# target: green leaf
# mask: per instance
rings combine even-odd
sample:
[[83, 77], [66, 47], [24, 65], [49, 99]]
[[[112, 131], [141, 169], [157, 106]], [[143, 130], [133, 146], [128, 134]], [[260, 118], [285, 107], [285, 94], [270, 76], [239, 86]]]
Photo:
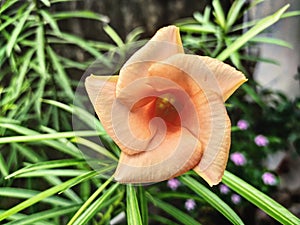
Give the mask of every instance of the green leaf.
[[2, 174], [2, 178], [3, 177], [7, 176], [9, 172], [8, 167], [5, 160], [4, 159], [1, 153], [0, 155], [0, 173]]
[[44, 32], [44, 28], [42, 24], [39, 24], [39, 25], [36, 31], [37, 56], [37, 60], [41, 71], [41, 76], [45, 78], [46, 78], [46, 73], [45, 75], [46, 70], [45, 53], [45, 47]]
[[255, 188], [246, 182], [227, 171], [225, 171], [222, 181], [225, 184], [240, 195], [258, 207], [266, 213], [281, 223], [287, 225], [293, 225], [300, 224], [300, 219], [294, 215], [288, 210], [277, 202], [272, 199], [268, 196]]
[[103, 28], [107, 35], [116, 43], [118, 47], [120, 47], [124, 46], [124, 43], [120, 37], [113, 28], [108, 25], [104, 25], [106, 26], [103, 26]]
[[0, 13], [1, 16], [5, 10], [9, 8], [14, 4], [17, 2], [19, 2], [19, 0], [9, 0], [11, 1], [7, 1], [1, 2]]
[[57, 23], [54, 19], [52, 15], [48, 11], [40, 9], [40, 13], [42, 16], [44, 20], [45, 21], [49, 24], [53, 31], [59, 36], [61, 35], [61, 33]]
[[261, 98], [255, 91], [252, 87], [247, 84], [244, 84], [243, 83], [242, 88], [252, 99], [253, 100], [261, 107], [264, 107], [264, 103]]
[[109, 179], [96, 190], [85, 202], [80, 208], [74, 215], [68, 223], [67, 225], [71, 225], [74, 224], [74, 223], [85, 210], [87, 210], [88, 206], [91, 205], [91, 204], [106, 187], [110, 184], [113, 179], [113, 177], [112, 177]]
[[42, 220], [44, 220], [51, 219], [61, 217], [59, 216], [64, 216], [75, 211], [75, 210], [79, 208], [78, 204], [73, 206], [61, 207], [48, 210], [46, 210], [36, 213], [34, 213], [24, 217], [5, 224], [6, 225], [33, 225], [37, 224], [35, 223], [41, 221], [42, 224], [49, 224]]
[[57, 84], [61, 86], [61, 88], [66, 94], [70, 99], [74, 99], [74, 94], [72, 89], [67, 75], [63, 67], [59, 61], [57, 56], [55, 52], [53, 51], [51, 47], [47, 47], [47, 53], [48, 53], [53, 64], [53, 66], [56, 71], [57, 76], [56, 76], [53, 74], [54, 77], [57, 82]]
[[205, 25], [192, 24], [188, 24], [186, 25], [181, 25], [180, 28], [181, 31], [188, 32], [205, 33], [216, 33], [216, 28], [214, 26], [210, 26], [205, 24]]
[[220, 0], [213, 0], [212, 5], [213, 5], [213, 9], [214, 9], [213, 13], [216, 19], [216, 21], [220, 26], [223, 29], [225, 29], [225, 19], [224, 12], [220, 3]]
[[272, 15], [266, 17], [257, 22], [257, 24], [248, 31], [238, 38], [228, 47], [217, 56], [217, 60], [218, 59], [222, 61], [226, 60], [232, 53], [236, 51], [240, 48], [252, 38], [268, 27], [277, 22], [280, 18], [282, 14], [286, 11], [289, 6], [289, 4], [287, 4], [275, 13]]
[[146, 195], [149, 201], [150, 201], [157, 207], [161, 208], [161, 209], [169, 214], [176, 219], [182, 223], [180, 224], [189, 225], [202, 225], [194, 219], [193, 218], [177, 208], [165, 202], [160, 200], [157, 198], [155, 198], [148, 193]]
[[71, 179], [61, 184], [48, 189], [44, 191], [39, 193], [36, 195], [9, 209], [0, 215], [0, 221], [1, 221], [14, 214], [42, 200], [66, 189], [70, 188], [75, 185], [87, 179], [89, 179], [97, 175], [97, 172], [93, 171], [88, 173], [87, 173], [77, 177]]
[[[0, 138], [0, 144], [16, 142], [34, 142], [47, 140], [52, 139], [68, 138], [72, 138], [78, 136], [84, 137], [85, 136], [98, 136], [102, 134], [100, 133], [95, 131], [89, 130], [85, 130], [87, 131], [79, 131], [75, 132], [71, 131], [67, 132], [60, 132], [49, 134], [38, 134], [23, 136], [16, 136], [6, 137]], [[4, 127], [4, 124], [0, 124], [0, 126]]]
[[89, 11], [85, 11], [83, 10], [81, 11], [70, 11], [53, 13], [51, 14], [53, 18], [59, 20], [63, 19], [78, 18], [83, 18], [88, 19], [97, 20], [104, 23], [109, 23], [109, 18], [106, 16]]
[[238, 17], [241, 12], [241, 9], [245, 2], [245, 0], [237, 0], [233, 2], [232, 6], [231, 6], [227, 15], [226, 27], [226, 31], [228, 31], [232, 28], [231, 27], [236, 21]]
[[45, 6], [50, 7], [51, 5], [50, 1], [48, 0], [40, 0]]
[[75, 166], [85, 164], [87, 163], [86, 160], [80, 159], [65, 159], [61, 160], [54, 160], [42, 162], [40, 162], [33, 164], [27, 166], [19, 170], [18, 170], [6, 177], [6, 179], [9, 179], [13, 177], [18, 176], [22, 174], [34, 171], [41, 170], [56, 168], [60, 168], [64, 167]]
[[296, 11], [291, 11], [284, 13], [281, 17], [282, 19], [285, 18], [297, 16], [300, 16], [300, 10]]
[[140, 185], [138, 187], [138, 195], [139, 203], [141, 211], [142, 224], [148, 224], [148, 202], [146, 196], [146, 194], [144, 186]]
[[105, 148], [93, 142], [83, 138], [77, 137], [76, 137], [72, 139], [72, 142], [86, 146], [98, 153], [109, 158], [110, 159], [115, 160], [113, 161], [118, 161], [118, 158], [115, 156], [109, 151]]
[[98, 213], [101, 208], [105, 205], [106, 201], [108, 201], [110, 196], [113, 194], [119, 185], [119, 183], [115, 183], [115, 184], [105, 191], [103, 195], [99, 198], [83, 212], [77, 220], [72, 223], [67, 224], [70, 225], [83, 225], [87, 224], [90, 219], [97, 213]]
[[243, 222], [235, 212], [222, 200], [215, 194], [204, 186], [194, 179], [188, 176], [182, 176], [178, 179], [184, 184], [200, 196], [208, 203], [213, 207], [216, 209], [226, 217], [231, 223], [236, 225], [240, 225], [244, 224]]
[[251, 39], [250, 42], [259, 43], [273, 44], [276, 45], [289, 48], [292, 49], [293, 47], [289, 42], [283, 41], [285, 40], [269, 37], [255, 37]]
[[6, 46], [6, 53], [8, 57], [10, 56], [13, 49], [16, 43], [17, 39], [21, 32], [24, 26], [24, 25], [28, 18], [33, 8], [33, 4], [31, 4], [25, 12], [18, 22], [16, 26], [12, 32], [12, 35], [10, 37], [8, 42]]
[[[37, 195], [41, 194], [41, 192], [39, 191], [26, 189], [20, 188], [4, 187], [0, 187], [0, 196], [7, 197], [17, 198], [22, 199], [29, 199]], [[41, 201], [46, 203], [58, 206], [68, 206], [72, 204], [72, 202], [68, 200], [61, 197], [53, 196], [47, 198], [41, 199]]]
[[126, 200], [127, 204], [126, 208], [127, 212], [127, 222], [128, 224], [137, 225], [142, 225], [142, 221], [139, 207], [137, 199], [136, 192], [134, 188], [131, 184], [128, 184], [126, 187], [126, 193], [127, 191]]
[[[74, 44], [78, 46], [84, 50], [85, 50], [96, 58], [103, 58], [102, 54], [92, 47], [91, 48], [90, 42], [89, 42], [86, 40], [81, 38], [74, 35], [63, 32], [61, 32], [61, 34], [60, 38], [67, 41], [70, 44]], [[55, 36], [56, 34], [56, 33], [49, 31], [49, 35], [50, 34]], [[65, 44], [64, 42], [63, 44]]]
[[143, 28], [139, 27], [136, 28], [129, 33], [126, 37], [126, 43], [131, 43], [137, 41], [142, 33], [144, 32]]

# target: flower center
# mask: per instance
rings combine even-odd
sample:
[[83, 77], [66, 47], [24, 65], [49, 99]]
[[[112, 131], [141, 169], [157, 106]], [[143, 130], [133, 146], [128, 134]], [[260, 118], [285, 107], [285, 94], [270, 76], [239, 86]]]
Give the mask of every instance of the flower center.
[[176, 99], [173, 95], [169, 94], [164, 94], [158, 97], [157, 98], [155, 104], [155, 116], [162, 118], [165, 122], [170, 123], [171, 123], [174, 125], [180, 125], [180, 118], [177, 110], [175, 107], [176, 103], [177, 103]]

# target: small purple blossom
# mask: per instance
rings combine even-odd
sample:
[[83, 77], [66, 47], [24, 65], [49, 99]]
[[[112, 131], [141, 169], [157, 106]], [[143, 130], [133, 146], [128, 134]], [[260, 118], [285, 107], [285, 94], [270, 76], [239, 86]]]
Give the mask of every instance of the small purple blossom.
[[267, 139], [268, 138], [262, 135], [257, 135], [254, 140], [257, 146], [264, 147], [262, 146], [267, 146], [269, 144], [269, 140]]
[[231, 201], [235, 204], [239, 204], [241, 201], [241, 196], [237, 194], [232, 194], [231, 199]]
[[236, 153], [232, 153], [230, 156], [231, 161], [236, 165], [238, 166], [242, 166], [245, 165], [246, 161], [246, 160], [245, 156], [242, 153], [238, 152], [234, 152]]
[[240, 130], [247, 130], [249, 126], [249, 123], [245, 120], [240, 120], [237, 122], [237, 126], [238, 126]]
[[174, 178], [173, 178], [169, 180], [168, 179], [167, 185], [170, 189], [175, 190], [179, 187], [181, 183], [180, 182], [178, 179]]
[[223, 184], [222, 183], [219, 187], [221, 193], [224, 194], [228, 194], [230, 190], [228, 186]]
[[275, 185], [277, 181], [276, 182], [276, 178], [275, 175], [269, 172], [265, 172], [262, 176], [262, 181], [263, 179], [264, 184], [269, 185]]
[[185, 203], [185, 208], [189, 211], [193, 210], [196, 206], [196, 202], [192, 199], [188, 199]]

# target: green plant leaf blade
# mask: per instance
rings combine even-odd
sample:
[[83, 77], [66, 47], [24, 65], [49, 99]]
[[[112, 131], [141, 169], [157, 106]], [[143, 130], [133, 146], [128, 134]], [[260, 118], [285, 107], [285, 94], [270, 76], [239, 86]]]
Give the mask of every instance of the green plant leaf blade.
[[231, 223], [236, 225], [240, 225], [244, 224], [243, 222], [235, 212], [222, 200], [215, 194], [207, 188], [194, 179], [189, 176], [182, 176], [178, 179], [183, 183], [200, 196], [208, 203], [213, 207], [216, 209], [226, 217]]
[[135, 188], [130, 184], [126, 186], [126, 190], [127, 194], [126, 196], [127, 204], [126, 210], [127, 208], [127, 220], [128, 224], [138, 225], [142, 225], [142, 221], [139, 207], [137, 199]]
[[258, 207], [266, 213], [281, 223], [287, 225], [293, 225], [300, 224], [300, 219], [294, 215], [284, 207], [275, 201], [265, 194], [261, 192], [246, 182], [229, 172], [225, 171], [222, 181], [225, 184], [240, 195]]
[[235, 42], [234, 42], [218, 55], [217, 58], [218, 59], [222, 61], [226, 60], [232, 53], [236, 51], [252, 38], [268, 27], [277, 22], [280, 18], [282, 14], [286, 11], [289, 6], [289, 4], [287, 4], [272, 15], [269, 16], [258, 21], [257, 24], [248, 31], [238, 38], [237, 38]]
[[190, 225], [202, 225], [190, 216], [182, 211], [171, 205], [157, 198], [155, 198], [149, 194], [147, 192], [147, 195], [146, 195], [149, 201], [151, 201], [155, 206], [160, 208], [164, 211], [171, 215], [172, 217], [181, 222], [181, 224]]

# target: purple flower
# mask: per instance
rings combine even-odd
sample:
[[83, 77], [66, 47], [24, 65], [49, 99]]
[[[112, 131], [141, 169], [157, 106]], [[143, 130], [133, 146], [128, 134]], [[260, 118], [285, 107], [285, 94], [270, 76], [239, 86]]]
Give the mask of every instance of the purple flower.
[[262, 176], [262, 181], [263, 179], [264, 184], [269, 185], [275, 185], [277, 181], [276, 182], [276, 178], [275, 175], [269, 172], [265, 172]]
[[224, 194], [228, 194], [230, 190], [228, 186], [223, 184], [222, 183], [219, 187], [221, 193]]
[[244, 155], [243, 154], [239, 152], [234, 152], [236, 153], [232, 153], [230, 156], [231, 161], [236, 165], [238, 166], [242, 166], [246, 163], [246, 159]]
[[179, 187], [181, 183], [180, 182], [178, 179], [174, 178], [173, 178], [169, 180], [168, 179], [167, 185], [170, 189], [175, 190]]
[[257, 146], [264, 147], [262, 146], [267, 146], [269, 144], [269, 140], [267, 139], [268, 138], [262, 135], [257, 135], [254, 140]]
[[249, 126], [249, 123], [245, 120], [240, 120], [237, 122], [237, 127], [238, 125], [239, 129], [243, 130], [247, 130]]
[[231, 201], [235, 204], [239, 204], [241, 202], [241, 198], [240, 195], [236, 194], [232, 194], [231, 199]]
[[193, 210], [195, 208], [196, 204], [196, 202], [192, 199], [188, 199], [185, 203], [185, 208], [189, 211]]

